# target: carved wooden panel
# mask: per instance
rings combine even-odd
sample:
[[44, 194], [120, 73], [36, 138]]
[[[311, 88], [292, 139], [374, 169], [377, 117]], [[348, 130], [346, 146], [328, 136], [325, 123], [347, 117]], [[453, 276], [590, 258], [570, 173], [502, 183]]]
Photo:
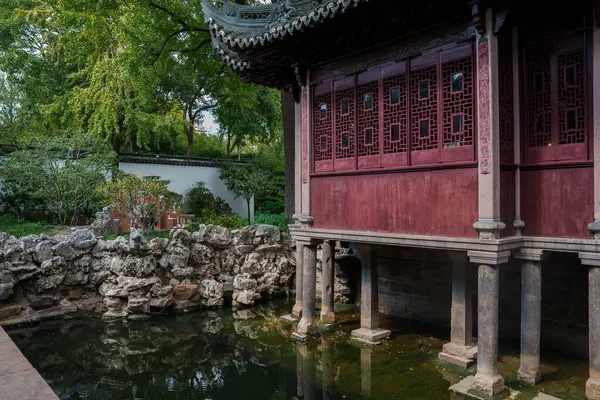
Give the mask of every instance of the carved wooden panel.
[[315, 96], [313, 104], [313, 132], [315, 161], [323, 161], [332, 159], [332, 151], [333, 147], [332, 138], [332, 131], [333, 111], [331, 101], [332, 96], [330, 92], [319, 96]]
[[551, 66], [550, 57], [537, 60], [531, 60], [527, 66], [527, 108], [528, 114], [527, 123], [527, 147], [533, 147], [550, 146], [552, 142], [552, 101], [551, 78]]
[[478, 41], [477, 46], [478, 72], [478, 107], [479, 129], [479, 160], [480, 172], [483, 174], [491, 174], [490, 155], [490, 116], [491, 105], [490, 92], [489, 55], [489, 44], [486, 36], [481, 36]]
[[406, 75], [403, 74], [384, 79], [383, 84], [382, 104], [383, 110], [383, 125], [384, 153], [386, 154], [406, 152], [408, 147], [408, 105], [406, 92]]
[[303, 86], [302, 91], [302, 95], [301, 99], [302, 103], [302, 122], [301, 126], [302, 140], [302, 182], [306, 184], [309, 179], [309, 119], [308, 88]]
[[437, 66], [433, 66], [411, 71], [411, 145], [412, 151], [432, 150], [438, 148], [438, 87]]
[[354, 87], [336, 91], [335, 96], [336, 103], [335, 106], [335, 141], [336, 159], [341, 159], [354, 157], [355, 135], [355, 110]]
[[442, 74], [443, 84], [442, 88], [443, 114], [443, 148], [455, 147], [468, 146], [473, 144], [474, 131], [473, 126], [474, 121], [473, 104], [474, 87], [473, 82], [473, 62], [472, 57], [468, 57], [448, 62], [442, 64]]
[[557, 59], [558, 69], [558, 77], [557, 81], [558, 91], [558, 144], [566, 144], [581, 143], [585, 142], [585, 116], [585, 67], [583, 50], [558, 55]]
[[358, 140], [357, 145], [359, 157], [379, 154], [380, 149], [379, 122], [379, 108], [380, 104], [379, 97], [379, 83], [376, 81], [358, 86], [358, 128]]

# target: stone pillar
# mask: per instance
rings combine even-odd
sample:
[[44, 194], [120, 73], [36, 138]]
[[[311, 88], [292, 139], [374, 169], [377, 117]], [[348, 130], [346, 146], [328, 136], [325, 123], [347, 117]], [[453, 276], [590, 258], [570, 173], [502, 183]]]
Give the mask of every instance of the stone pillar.
[[304, 245], [303, 272], [303, 286], [302, 309], [302, 317], [297, 327], [296, 332], [292, 333], [292, 338], [301, 341], [307, 340], [310, 335], [314, 334], [317, 330], [315, 306], [316, 284], [316, 245], [308, 243]]
[[296, 345], [296, 390], [298, 399], [301, 399], [304, 395], [304, 388], [303, 367], [303, 359], [301, 349], [303, 345], [301, 342]]
[[361, 264], [361, 328], [351, 332], [351, 337], [358, 340], [373, 344], [377, 343], [391, 335], [391, 331], [379, 328], [378, 293], [378, 271], [377, 256], [374, 248], [370, 245], [360, 245], [358, 247]]
[[592, 126], [593, 137], [592, 141], [593, 145], [594, 173], [593, 185], [594, 197], [594, 220], [589, 226], [589, 228], [596, 239], [600, 239], [600, 22], [597, 16], [599, 12], [597, 3], [593, 3], [595, 4], [592, 39], [593, 43], [592, 48], [593, 67], [592, 70], [592, 99], [593, 121]]
[[297, 241], [296, 244], [296, 295], [295, 304], [292, 310], [292, 317], [299, 319], [301, 316], [302, 307], [303, 287], [303, 274], [304, 244]]
[[322, 249], [322, 277], [321, 281], [322, 297], [322, 304], [320, 317], [322, 322], [326, 324], [330, 324], [335, 322], [334, 303], [334, 264], [335, 242], [327, 240], [323, 242]]
[[477, 98], [478, 122], [478, 158], [479, 162], [478, 171], [478, 220], [473, 226], [479, 233], [479, 237], [483, 239], [498, 239], [500, 230], [505, 229], [505, 225], [500, 219], [500, 168], [499, 113], [498, 43], [494, 33], [494, 23], [492, 9], [483, 10], [481, 4], [474, 4], [472, 13], [480, 19], [479, 29], [477, 36], [477, 86], [478, 94]]
[[498, 372], [497, 364], [498, 358], [498, 323], [499, 301], [499, 265], [507, 262], [510, 255], [509, 251], [497, 252], [485, 252], [473, 251], [468, 253], [471, 262], [479, 265], [478, 270], [478, 340], [477, 371], [473, 385], [473, 388], [489, 396], [495, 396], [506, 390], [503, 377]]
[[321, 358], [322, 368], [323, 396], [322, 395], [323, 400], [333, 400], [334, 394], [335, 373], [333, 359], [334, 343], [327, 334], [323, 334], [321, 338], [322, 340], [321, 344], [322, 354]]
[[589, 267], [589, 349], [589, 364], [590, 376], [586, 383], [586, 396], [588, 400], [600, 400], [600, 253], [580, 253], [579, 256], [583, 265]]
[[472, 322], [472, 292], [470, 283], [468, 277], [468, 258], [466, 252], [448, 252], [453, 264], [452, 289], [451, 322], [451, 335], [450, 342], [445, 344], [442, 351], [438, 356], [440, 359], [465, 368], [474, 363], [477, 356], [477, 345], [473, 343]]
[[363, 348], [359, 351], [361, 351], [361, 392], [363, 400], [368, 400], [372, 398], [372, 349]]
[[541, 296], [542, 274], [542, 259], [545, 257], [543, 251], [532, 249], [522, 249], [515, 253], [515, 258], [521, 260], [521, 276], [522, 282], [521, 293], [521, 344], [520, 367], [518, 373], [519, 379], [529, 384], [533, 385], [541, 380], [540, 365], [541, 314], [541, 309], [542, 301]]

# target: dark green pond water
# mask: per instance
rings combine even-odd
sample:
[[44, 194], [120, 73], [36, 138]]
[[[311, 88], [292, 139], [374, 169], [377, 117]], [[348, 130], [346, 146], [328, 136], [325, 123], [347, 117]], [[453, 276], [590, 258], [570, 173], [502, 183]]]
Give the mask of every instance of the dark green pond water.
[[[256, 399], [264, 400], [305, 399], [450, 399], [449, 385], [461, 379], [462, 373], [435, 360], [443, 342], [430, 336], [431, 330], [406, 323], [394, 327], [394, 339], [373, 349], [358, 348], [348, 340], [348, 334], [355, 326], [358, 315], [349, 313], [343, 316], [346, 321], [338, 332], [316, 338], [306, 344], [297, 344], [289, 340], [290, 328], [279, 321], [279, 316], [292, 306], [281, 302], [237, 311], [226, 308], [216, 311], [203, 311], [191, 314], [158, 316], [148, 320], [109, 322], [94, 318], [49, 322], [31, 328], [8, 331], [25, 355], [62, 399], [186, 399], [219, 400]], [[571, 367], [560, 364], [565, 373], [558, 373], [546, 392], [562, 392], [570, 390], [568, 398], [580, 398], [585, 377], [578, 372], [586, 363], [574, 362]], [[501, 363], [509, 381], [516, 363], [508, 356]]]

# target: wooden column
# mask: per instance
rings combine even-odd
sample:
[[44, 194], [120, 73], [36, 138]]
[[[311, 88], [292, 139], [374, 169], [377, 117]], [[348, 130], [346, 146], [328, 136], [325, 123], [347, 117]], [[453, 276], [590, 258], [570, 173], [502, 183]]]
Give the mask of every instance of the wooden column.
[[453, 264], [452, 289], [451, 320], [451, 340], [443, 346], [443, 351], [437, 355], [439, 358], [450, 363], [466, 368], [475, 362], [477, 355], [477, 345], [472, 342], [472, 292], [470, 283], [468, 277], [468, 267], [469, 261], [466, 252], [448, 252]]
[[600, 400], [600, 253], [580, 253], [579, 256], [583, 265], [589, 267], [589, 349], [589, 366], [590, 376], [586, 383], [586, 396], [588, 400]]
[[594, 221], [588, 226], [596, 239], [600, 239], [600, 25], [600, 21], [598, 16], [600, 11], [596, 8], [593, 29], [593, 66], [592, 79], [593, 91], [592, 89], [593, 115], [592, 131], [593, 139], [594, 180]]
[[542, 261], [544, 257], [543, 251], [531, 249], [522, 249], [515, 254], [515, 258], [521, 260], [521, 278], [522, 282], [521, 291], [521, 343], [520, 366], [518, 373], [519, 379], [529, 384], [533, 385], [541, 380], [540, 365], [541, 314], [542, 296]]
[[378, 293], [378, 268], [376, 250], [370, 245], [358, 245], [359, 256], [361, 263], [361, 328], [351, 332], [351, 338], [373, 344], [377, 343], [391, 335], [391, 331], [379, 328]]
[[471, 262], [478, 265], [478, 338], [477, 371], [473, 385], [473, 388], [489, 396], [496, 396], [506, 390], [503, 377], [499, 374], [497, 366], [498, 356], [499, 280], [499, 265], [507, 262], [510, 255], [509, 250], [497, 253], [491, 252], [480, 252], [474, 251], [468, 253]]
[[506, 225], [500, 221], [500, 157], [499, 124], [498, 43], [493, 30], [493, 14], [491, 9], [484, 10], [480, 9], [481, 5], [477, 4], [473, 6], [473, 12], [480, 20], [476, 46], [477, 50], [477, 86], [478, 94], [477, 98], [478, 124], [478, 188], [479, 220], [472, 225], [479, 233], [479, 237], [483, 239], [494, 239], [499, 237], [499, 233]]
[[296, 330], [292, 335], [293, 339], [302, 341], [306, 340], [317, 331], [315, 304], [316, 286], [316, 245], [311, 243], [304, 243], [303, 273], [303, 286], [302, 309], [302, 316]]
[[513, 96], [513, 107], [514, 155], [514, 161], [517, 166], [515, 173], [515, 220], [513, 224], [517, 236], [521, 236], [525, 223], [521, 217], [521, 176], [520, 172], [521, 154], [521, 118], [520, 120], [521, 106], [520, 71], [519, 64], [520, 62], [518, 40], [518, 29], [515, 25], [512, 29], [512, 54]]
[[326, 324], [330, 324], [335, 322], [334, 303], [334, 266], [335, 242], [327, 240], [323, 242], [322, 249], [322, 273], [321, 280], [322, 300], [322, 304], [320, 317], [322, 322]]

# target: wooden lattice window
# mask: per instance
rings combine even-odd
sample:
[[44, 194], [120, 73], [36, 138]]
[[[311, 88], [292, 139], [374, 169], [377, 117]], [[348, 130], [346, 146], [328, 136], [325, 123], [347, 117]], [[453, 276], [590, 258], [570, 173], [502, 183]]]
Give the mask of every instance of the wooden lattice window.
[[314, 121], [313, 126], [314, 153], [316, 161], [332, 160], [332, 128], [333, 112], [331, 104], [331, 93], [327, 93], [319, 96], [315, 96], [313, 110]]
[[532, 164], [571, 160], [582, 160], [587, 158], [586, 85], [586, 58], [582, 39], [574, 37], [564, 41], [548, 44], [537, 44], [526, 50], [526, 74], [525, 85], [527, 118], [524, 130], [526, 134], [526, 162]]
[[358, 86], [358, 97], [360, 101], [358, 108], [358, 140], [357, 145], [359, 157], [375, 155], [379, 154], [380, 145], [379, 140], [379, 87], [378, 82], [372, 82]]
[[336, 136], [335, 141], [335, 149], [336, 159], [342, 159], [354, 157], [355, 135], [354, 131], [355, 125], [354, 87], [348, 88], [336, 91], [335, 96], [336, 101], [335, 110], [335, 132]]
[[585, 143], [585, 92], [584, 55], [582, 50], [578, 51], [561, 54], [557, 55], [558, 73], [558, 144], [564, 144]]
[[510, 38], [499, 38], [498, 44], [499, 50], [499, 126], [500, 151], [501, 151], [500, 157], [501, 163], [510, 164], [514, 163], [514, 127], [513, 70], [512, 40]]
[[468, 146], [473, 145], [473, 88], [473, 62], [472, 57], [468, 57], [448, 62], [442, 64], [443, 94], [443, 148], [455, 147]]
[[528, 117], [528, 130], [527, 143], [528, 147], [532, 147], [551, 146], [552, 140], [552, 100], [551, 79], [550, 58], [532, 62], [528, 64], [527, 84], [527, 89], [528, 99], [527, 103]]
[[406, 152], [408, 147], [408, 108], [406, 92], [406, 74], [389, 77], [383, 80], [383, 124], [384, 154], [401, 153]]
[[418, 151], [438, 149], [438, 91], [437, 66], [433, 66], [411, 71], [411, 138], [412, 150]]

